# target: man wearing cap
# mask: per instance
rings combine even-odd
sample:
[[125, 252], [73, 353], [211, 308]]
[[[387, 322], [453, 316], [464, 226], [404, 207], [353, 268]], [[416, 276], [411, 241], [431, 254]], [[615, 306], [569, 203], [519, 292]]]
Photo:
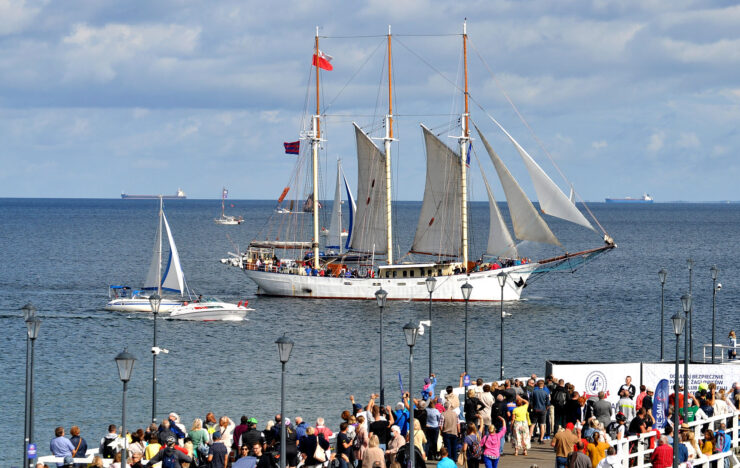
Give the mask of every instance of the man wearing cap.
[[213, 433], [213, 443], [211, 446], [208, 457], [208, 461], [210, 464], [210, 468], [226, 468], [228, 461], [228, 454], [229, 452], [222, 440], [222, 433], [218, 430]]
[[556, 456], [556, 468], [568, 468], [568, 456], [573, 451], [574, 445], [580, 442], [580, 438], [574, 432], [574, 423], [568, 423], [565, 430], [559, 432], [552, 438], [551, 445], [554, 448]]
[[192, 459], [188, 456], [180, 451], [176, 450], [175, 445], [176, 439], [174, 435], [169, 435], [165, 441], [166, 444], [165, 448], [156, 453], [150, 460], [148, 466], [153, 466], [155, 464], [167, 459], [173, 459], [175, 468], [181, 468], [181, 463], [192, 463]]
[[265, 438], [261, 431], [257, 429], [258, 420], [252, 417], [247, 420], [247, 430], [242, 434], [241, 439], [241, 445], [246, 447], [250, 449], [250, 455], [251, 453], [251, 448], [256, 442], [262, 445], [264, 450]]

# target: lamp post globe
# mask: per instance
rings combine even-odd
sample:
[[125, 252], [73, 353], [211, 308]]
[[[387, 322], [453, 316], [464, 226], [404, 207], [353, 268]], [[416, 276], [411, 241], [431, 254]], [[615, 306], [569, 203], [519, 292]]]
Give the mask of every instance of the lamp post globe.
[[294, 343], [284, 334], [275, 341], [278, 347], [279, 358], [281, 363], [281, 404], [280, 408], [281, 422], [280, 435], [281, 439], [280, 450], [280, 468], [285, 468], [286, 450], [286, 429], [285, 422], [286, 418], [285, 411], [285, 367], [290, 358], [290, 357]]
[[661, 316], [660, 347], [660, 360], [663, 361], [664, 359], [664, 288], [667, 275], [667, 271], [663, 268], [661, 268], [658, 273], [659, 278], [661, 285]]
[[716, 330], [716, 298], [717, 290], [716, 283], [718, 276], [719, 270], [715, 264], [710, 269], [713, 284], [712, 307], [712, 364], [716, 363], [715, 362]]
[[[685, 326], [686, 318], [682, 311], [680, 311], [675, 314], [671, 318], [676, 339], [674, 382], [674, 415], [673, 428], [679, 428], [679, 413], [678, 409], [679, 405], [679, 393], [680, 389], [679, 382], [679, 368], [680, 346], [680, 336], [683, 332]], [[673, 468], [678, 468], [678, 462], [679, 458], [678, 451], [678, 443], [673, 443]], [[677, 437], [677, 431], [674, 431], [674, 437]]]
[[383, 359], [383, 314], [386, 303], [388, 293], [382, 287], [375, 292], [376, 300], [380, 311], [379, 316], [379, 396], [381, 407], [385, 404], [384, 396]]
[[433, 330], [432, 325], [432, 298], [434, 290], [435, 290], [437, 281], [435, 277], [429, 276], [425, 281], [426, 286], [429, 294], [428, 315], [428, 326], [429, 330], [428, 335], [428, 345], [429, 349], [428, 354], [428, 371], [430, 378], [433, 371], [433, 345], [432, 334]]
[[136, 359], [126, 348], [122, 352], [117, 355], [114, 359], [117, 365], [120, 379], [123, 383], [122, 406], [122, 434], [124, 441], [124, 446], [121, 452], [121, 466], [126, 467], [127, 466], [127, 453], [128, 443], [126, 434], [126, 403], [127, 385], [131, 377]]
[[503, 380], [504, 378], [504, 345], [503, 338], [504, 334], [503, 330], [504, 322], [504, 313], [503, 309], [504, 295], [504, 289], [508, 275], [503, 271], [497, 274], [497, 279], [501, 289], [500, 304], [500, 379]]

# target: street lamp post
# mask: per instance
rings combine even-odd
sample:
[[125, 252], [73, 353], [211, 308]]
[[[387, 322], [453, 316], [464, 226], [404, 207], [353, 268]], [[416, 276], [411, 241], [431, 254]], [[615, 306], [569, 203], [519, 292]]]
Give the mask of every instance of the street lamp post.
[[428, 360], [429, 372], [428, 372], [430, 377], [433, 372], [432, 359], [432, 297], [434, 290], [436, 286], [436, 279], [430, 275], [425, 281], [427, 289], [429, 293], [429, 299], [428, 318], [429, 326], [428, 324], [429, 332], [429, 356]]
[[[29, 334], [27, 332], [26, 341], [26, 390], [25, 394], [24, 421], [24, 445], [23, 452], [24, 468], [28, 466], [28, 461], [27, 452], [29, 441], [30, 402], [30, 393], [29, 384], [30, 375], [29, 364], [31, 351], [30, 349], [31, 343]], [[24, 322], [26, 322], [34, 317], [36, 313], [36, 308], [29, 302], [22, 307]]]
[[503, 331], [504, 319], [503, 303], [504, 299], [504, 288], [507, 278], [507, 274], [504, 272], [500, 272], [497, 276], [498, 281], [501, 289], [500, 306], [500, 380], [504, 380], [504, 344], [503, 339], [504, 335]]
[[156, 422], [156, 406], [157, 398], [156, 400], [157, 377], [156, 370], [157, 372], [157, 357], [159, 350], [157, 347], [157, 318], [162, 298], [159, 294], [154, 294], [149, 297], [149, 300], [153, 316], [153, 336], [152, 355], [153, 359], [152, 378], [152, 410], [151, 419], [153, 423]]
[[[468, 304], [472, 291], [473, 287], [466, 279], [466, 283], [461, 286], [462, 295], [465, 301], [465, 322], [464, 345], [464, 371], [467, 376], [468, 374]], [[467, 386], [466, 384], [464, 399], [467, 400]]]
[[[409, 321], [403, 328], [407, 344], [409, 348], [409, 374], [408, 391], [409, 395], [413, 395], [413, 348], [414, 348], [418, 332], [418, 325], [417, 325]], [[415, 468], [414, 422], [413, 421], [413, 398], [410, 398], [410, 405], [411, 417], [409, 430], [410, 434], [408, 468]]]
[[680, 350], [679, 346], [680, 342], [680, 336], [683, 332], [686, 320], [686, 318], [681, 310], [671, 317], [673, 324], [674, 331], [676, 338], [675, 373], [674, 386], [674, 420], [673, 425], [674, 429], [673, 458], [673, 468], [678, 468], [679, 463], [678, 446], [679, 442], [678, 438], [679, 418], [678, 406], [679, 398], [679, 360]]
[[136, 358], [124, 348], [124, 351], [118, 354], [114, 359], [117, 365], [120, 379], [123, 383], [122, 406], [122, 434], [124, 442], [124, 446], [121, 455], [121, 467], [127, 467], [127, 445], [128, 447], [126, 428], [126, 405], [127, 385], [132, 373]]
[[663, 361], [664, 359], [664, 288], [667, 272], [663, 267], [658, 273], [661, 284], [661, 313], [660, 352], [660, 360]]
[[[34, 365], [34, 359], [35, 341], [38, 336], [41, 321], [34, 313], [26, 322], [28, 337], [31, 343], [30, 350], [29, 368], [28, 371], [29, 375], [27, 392], [28, 406], [28, 431], [27, 435], [28, 439], [25, 449], [27, 452], [28, 446], [34, 441], [33, 433], [34, 411], [33, 405], [34, 397], [34, 377], [33, 373]], [[24, 466], [30, 467], [30, 463], [28, 453], [24, 452], [24, 458], [25, 462]], [[35, 309], [32, 310], [35, 314]]]
[[[688, 333], [685, 334], [684, 353], [684, 401], [683, 405], [684, 411], [684, 417], [687, 417], [688, 398], [689, 376], [689, 368], [688, 363], [690, 359], [688, 345], [689, 347]], [[681, 295], [682, 308], [686, 317], [690, 317], [692, 306], [692, 295]], [[690, 332], [690, 326], [689, 328], [689, 334]]]
[[387, 298], [388, 293], [381, 287], [375, 294], [377, 303], [380, 310], [379, 329], [380, 333], [379, 344], [379, 395], [381, 407], [385, 404], [384, 397], [383, 350], [383, 313]]
[[[689, 353], [687, 358], [691, 361], [693, 361], [693, 307], [689, 312], [687, 317], [688, 323], [688, 331], [689, 349]], [[692, 296], [692, 278], [693, 268], [694, 262], [692, 258], [687, 259], [687, 264], [689, 272], [689, 290], [688, 292], [689, 296]]]
[[710, 269], [711, 274], [713, 282], [712, 310], [712, 363], [715, 363], [715, 334], [716, 322], [715, 324], [716, 316], [716, 312], [715, 308], [717, 288], [716, 284], [719, 271], [715, 264]]
[[294, 344], [293, 341], [288, 338], [284, 335], [277, 339], [275, 343], [278, 345], [279, 357], [281, 364], [281, 405], [280, 409], [281, 421], [281, 433], [280, 456], [280, 468], [285, 468], [286, 452], [286, 416], [284, 411], [285, 405], [285, 366], [289, 359]]

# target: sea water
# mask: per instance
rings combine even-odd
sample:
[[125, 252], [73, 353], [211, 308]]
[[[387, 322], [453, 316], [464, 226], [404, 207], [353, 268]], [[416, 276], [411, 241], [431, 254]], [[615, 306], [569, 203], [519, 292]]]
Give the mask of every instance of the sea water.
[[[138, 358], [127, 390], [127, 430], [145, 427], [151, 418], [152, 320], [147, 314], [105, 312], [108, 284], [141, 285], [156, 242], [157, 200], [63, 199], [0, 199], [0, 344], [0, 409], [0, 466], [20, 465], [23, 442], [26, 332], [20, 309], [29, 300], [37, 307], [42, 324], [35, 346], [34, 440], [45, 455], [55, 427], [78, 425], [89, 446], [94, 448], [111, 423], [121, 424], [122, 387], [113, 358], [125, 348]], [[158, 356], [158, 418], [175, 410], [187, 427], [210, 411], [237, 420], [243, 415], [258, 418], [260, 428], [280, 410], [280, 365], [275, 340], [284, 333], [296, 343], [286, 369], [286, 415], [301, 416], [311, 424], [321, 415], [332, 428], [338, 426], [340, 411], [350, 407], [350, 393], [362, 404], [378, 389], [379, 310], [374, 301], [341, 301], [256, 297], [256, 287], [238, 270], [219, 263], [219, 259], [243, 248], [264, 229], [275, 208], [274, 202], [231, 200], [227, 212], [246, 218], [241, 226], [217, 226], [212, 220], [221, 213], [219, 200], [172, 200], [164, 203], [189, 286], [199, 293], [234, 302], [247, 299], [254, 310], [243, 323], [158, 322], [158, 344], [171, 352]], [[737, 255], [740, 236], [740, 204], [688, 204], [608, 205], [596, 203], [589, 206], [619, 247], [574, 272], [552, 273], [532, 282], [524, 291], [521, 301], [503, 304], [508, 316], [504, 325], [506, 375], [544, 374], [545, 360], [657, 360], [660, 352], [660, 267], [669, 270], [665, 290], [665, 345], [667, 358], [673, 359], [674, 339], [669, 317], [681, 307], [679, 298], [690, 287], [686, 258], [694, 258], [694, 357], [701, 358], [701, 344], [711, 342], [712, 284], [709, 268], [716, 263], [723, 288], [717, 297], [717, 340], [724, 344], [729, 329], [740, 326]], [[410, 320], [427, 320], [428, 303], [389, 302], [384, 314], [384, 359], [386, 404], [400, 400], [399, 375], [408, 389], [408, 351], [401, 327]], [[433, 363], [440, 387], [457, 384], [463, 365], [464, 304], [433, 304]], [[472, 377], [497, 378], [499, 371], [499, 303], [469, 304], [469, 370]], [[394, 218], [399, 253], [408, 251], [421, 207], [418, 201], [397, 203]], [[602, 245], [601, 236], [584, 228], [555, 221], [552, 227], [570, 253]], [[476, 203], [471, 206], [471, 239], [477, 256], [487, 240], [488, 206]], [[416, 341], [412, 390], [417, 395], [428, 369], [429, 332]]]

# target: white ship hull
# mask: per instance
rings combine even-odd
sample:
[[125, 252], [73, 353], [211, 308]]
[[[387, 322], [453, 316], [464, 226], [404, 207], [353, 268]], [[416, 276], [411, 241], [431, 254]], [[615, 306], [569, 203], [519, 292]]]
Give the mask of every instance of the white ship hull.
[[[323, 299], [352, 299], [375, 300], [375, 292], [381, 287], [388, 292], [388, 300], [408, 300], [429, 301], [429, 295], [425, 282], [426, 277], [400, 278], [345, 278], [313, 276], [251, 270], [244, 270], [245, 274], [258, 285], [258, 294], [266, 295]], [[432, 297], [432, 301], [463, 301], [461, 286], [468, 280], [473, 287], [470, 301], [501, 301], [501, 290], [497, 277], [498, 273], [505, 272], [509, 275], [503, 290], [503, 300], [508, 301], [519, 300], [526, 280], [537, 267], [536, 262], [524, 265], [489, 271], [473, 272], [468, 276], [463, 274], [447, 276], [436, 276], [436, 287]]]
[[228, 303], [213, 301], [194, 303], [174, 308], [167, 318], [180, 320], [203, 321], [240, 321], [244, 319], [248, 311], [254, 310], [243, 306]]
[[[120, 298], [109, 301], [105, 307], [105, 310], [123, 312], [147, 312], [151, 313], [151, 306], [148, 298]], [[182, 305], [183, 301], [179, 301], [166, 299], [162, 299], [159, 309], [159, 313], [164, 313], [169, 312], [173, 309]]]

